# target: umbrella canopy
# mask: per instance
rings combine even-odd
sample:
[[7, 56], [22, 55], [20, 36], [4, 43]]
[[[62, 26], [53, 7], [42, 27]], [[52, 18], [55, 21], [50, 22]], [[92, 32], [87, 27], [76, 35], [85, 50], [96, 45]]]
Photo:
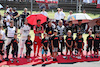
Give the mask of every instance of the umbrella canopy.
[[3, 7], [0, 3], [0, 9], [3, 8]]
[[47, 17], [42, 14], [34, 14], [32, 15], [31, 15], [27, 17], [28, 23], [32, 25], [36, 25], [37, 24], [37, 20], [40, 19], [41, 20], [41, 24], [42, 24], [47, 21]]
[[88, 23], [89, 27], [92, 27], [96, 25], [96, 21], [99, 21], [100, 23], [100, 17], [98, 18], [96, 18], [92, 20]]
[[91, 20], [93, 19], [88, 15], [83, 13], [75, 13], [77, 14], [72, 14], [68, 19], [68, 21], [73, 21], [74, 24], [78, 23], [77, 19], [78, 20], [82, 20], [82, 23], [85, 23], [90, 21]]

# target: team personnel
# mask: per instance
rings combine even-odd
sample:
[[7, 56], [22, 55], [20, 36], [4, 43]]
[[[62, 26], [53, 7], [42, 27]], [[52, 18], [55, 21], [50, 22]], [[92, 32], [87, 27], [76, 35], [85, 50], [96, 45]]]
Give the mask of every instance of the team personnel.
[[68, 32], [68, 30], [71, 30], [73, 36], [75, 25], [71, 22], [73, 21], [68, 21], [68, 25], [66, 27], [66, 32]]
[[17, 23], [18, 24], [17, 22], [19, 18], [19, 16], [18, 11], [17, 13], [15, 6], [13, 9], [12, 19], [14, 20], [14, 24], [17, 29], [18, 27]]
[[20, 43], [21, 48], [20, 53], [20, 59], [22, 56], [23, 50], [24, 48], [25, 42], [27, 39], [28, 34], [29, 36], [30, 31], [30, 27], [27, 22], [27, 20], [25, 20], [24, 25], [21, 27], [20, 32], [21, 36]]
[[41, 14], [45, 15], [44, 16], [48, 17], [48, 14], [45, 10], [45, 8], [43, 8]]
[[[11, 61], [12, 64], [14, 61], [14, 59], [16, 59], [16, 62], [19, 63], [18, 58], [18, 47], [19, 39], [17, 38], [17, 34], [15, 32], [14, 36], [14, 40], [13, 38], [11, 42], [12, 49], [13, 59]], [[17, 57], [15, 57], [15, 56], [16, 56]]]
[[[42, 45], [41, 42], [42, 38], [41, 37], [41, 33], [45, 32], [44, 31], [44, 29], [42, 25], [41, 24], [41, 20], [39, 18], [37, 21], [37, 25], [35, 25], [33, 29], [35, 34], [34, 45], [33, 49], [34, 47], [34, 58], [35, 56], [40, 56], [38, 55], [39, 53], [39, 51]], [[37, 54], [37, 55], [36, 54], [36, 49], [38, 45]]]
[[63, 22], [64, 23], [65, 16], [65, 12], [64, 14], [63, 9], [61, 9], [61, 19]]
[[52, 34], [53, 36], [54, 28], [52, 26], [52, 22], [50, 21], [48, 21], [48, 27], [46, 28], [46, 32], [49, 38], [49, 47], [51, 55], [52, 57], [52, 51], [51, 40]]
[[57, 8], [57, 12], [55, 13], [54, 17], [56, 21], [56, 23], [57, 25], [60, 19], [61, 21], [61, 15], [60, 8]]
[[55, 28], [54, 32], [54, 36], [52, 36], [51, 41], [52, 48], [53, 52], [53, 61], [58, 61], [57, 58], [58, 48], [60, 41], [60, 40], [57, 34], [58, 34], [58, 32]]
[[44, 33], [44, 39], [43, 37], [41, 44], [42, 42], [42, 62], [44, 62], [43, 57], [44, 52], [45, 53], [45, 57], [46, 59], [44, 60], [49, 61], [47, 59], [47, 55], [49, 44], [49, 40], [47, 36], [47, 33]]
[[97, 58], [98, 58], [99, 54], [99, 49], [100, 37], [98, 31], [95, 35], [94, 42], [94, 57]]
[[82, 24], [82, 20], [78, 20], [78, 25], [76, 25], [76, 33], [78, 34], [79, 33], [83, 34], [85, 31], [85, 26], [86, 25]]
[[100, 37], [100, 21], [96, 21], [96, 24], [93, 28], [93, 32], [94, 34], [98, 32]]
[[94, 39], [92, 35], [92, 31], [89, 31], [89, 36], [87, 38], [87, 47], [86, 52], [87, 50], [86, 54], [86, 58], [88, 58], [87, 55], [88, 57], [88, 53], [90, 50], [90, 54], [91, 56], [89, 57], [93, 58], [92, 53], [92, 48], [94, 44]]
[[[65, 55], [62, 53], [64, 45], [64, 39], [63, 34], [64, 36], [65, 30], [64, 31], [65, 27], [63, 24], [63, 21], [61, 20], [59, 20], [57, 27], [59, 37], [61, 46], [61, 51], [61, 55]], [[60, 50], [58, 46], [59, 52]]]
[[4, 49], [4, 44], [5, 44], [3, 39], [2, 38], [2, 34], [0, 32], [0, 63], [1, 63], [3, 58], [4, 52], [3, 53]]
[[14, 25], [14, 21], [12, 19], [10, 22], [10, 26], [7, 27], [6, 31], [5, 35], [6, 33], [7, 40], [6, 51], [7, 57], [4, 59], [8, 61], [10, 59], [8, 59], [10, 47], [11, 45], [11, 41], [14, 37], [14, 34], [17, 33], [17, 30], [15, 26]]
[[72, 59], [72, 51], [73, 41], [73, 37], [71, 35], [71, 31], [69, 30], [67, 34], [69, 35], [66, 37], [66, 58], [64, 59], [67, 59], [67, 54], [69, 49], [70, 51], [70, 55], [69, 59], [73, 60]]
[[78, 37], [76, 37], [75, 42], [76, 40], [75, 44], [76, 48], [78, 51], [78, 56], [80, 56], [80, 60], [82, 55], [83, 57], [83, 48], [84, 46], [83, 41], [82, 34], [78, 34]]
[[26, 48], [26, 54], [27, 62], [30, 62], [31, 60], [30, 56], [31, 54], [32, 49], [31, 46], [33, 45], [31, 39], [30, 41], [31, 36], [29, 35], [28, 34], [27, 39], [25, 42]]

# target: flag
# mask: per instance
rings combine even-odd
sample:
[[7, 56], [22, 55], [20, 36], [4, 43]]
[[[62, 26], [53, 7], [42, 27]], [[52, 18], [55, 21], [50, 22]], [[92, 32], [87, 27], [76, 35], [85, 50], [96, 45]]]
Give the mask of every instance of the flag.
[[100, 0], [97, 0], [97, 8], [100, 8]]

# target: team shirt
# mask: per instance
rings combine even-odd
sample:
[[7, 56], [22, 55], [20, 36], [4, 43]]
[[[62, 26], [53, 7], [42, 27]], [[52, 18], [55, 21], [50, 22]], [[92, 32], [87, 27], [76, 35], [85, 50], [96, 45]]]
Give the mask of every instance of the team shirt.
[[[48, 39], [43, 38], [41, 43], [47, 48], [49, 41]], [[43, 48], [44, 50], [44, 47]]]
[[64, 35], [64, 31], [65, 27], [64, 25], [60, 26], [58, 24], [57, 28], [58, 32], [58, 35]]
[[27, 37], [29, 34], [30, 30], [30, 26], [29, 25], [25, 25], [25, 23], [21, 28], [20, 33], [21, 33], [23, 37]]
[[100, 32], [100, 25], [95, 25], [93, 28], [94, 33], [96, 33]]
[[25, 44], [28, 49], [29, 49], [32, 44], [32, 41], [30, 40], [26, 40]]
[[3, 46], [4, 43], [5, 45], [4, 40], [0, 40], [0, 50], [2, 50]]
[[74, 30], [75, 25], [73, 24], [72, 26], [68, 26], [70, 25], [66, 26], [66, 31], [67, 33], [69, 29], [70, 31], [71, 29], [72, 35]]
[[72, 40], [73, 42], [73, 37], [68, 37], [67, 35], [66, 39], [65, 39], [68, 44], [71, 45]]
[[100, 41], [100, 37], [95, 36], [97, 37], [94, 39], [94, 45], [99, 45]]
[[46, 32], [48, 35], [52, 35], [54, 30], [54, 28], [52, 27], [48, 27], [46, 28]]
[[58, 47], [59, 45], [58, 41], [60, 41], [59, 37], [54, 35], [51, 39], [52, 41], [53, 39], [53, 45], [54, 47]]
[[[45, 32], [44, 31], [43, 26], [41, 25], [38, 26], [37, 24], [35, 27], [34, 25], [34, 30], [35, 36], [41, 36], [41, 33]], [[39, 30], [39, 33], [36, 32], [38, 32], [37, 29]]]
[[75, 40], [77, 44], [78, 49], [79, 48], [82, 48], [83, 40], [83, 38], [79, 39], [80, 38], [76, 38]]
[[19, 41], [18, 37], [17, 39], [13, 38], [15, 39], [12, 39], [11, 44], [13, 44], [13, 47], [15, 50], [18, 49], [18, 43], [16, 42], [20, 42]]
[[6, 33], [7, 37], [12, 38], [13, 38], [16, 31], [16, 27], [14, 26], [12, 27], [8, 26], [6, 30]]
[[[81, 32], [79, 33], [84, 33], [85, 27], [85, 25], [83, 24], [79, 25], [77, 25], [76, 28], [76, 32], [78, 33]], [[80, 27], [80, 31], [79, 29]]]
[[92, 41], [94, 40], [93, 36], [89, 35], [87, 38], [87, 44], [90, 46], [92, 46]]

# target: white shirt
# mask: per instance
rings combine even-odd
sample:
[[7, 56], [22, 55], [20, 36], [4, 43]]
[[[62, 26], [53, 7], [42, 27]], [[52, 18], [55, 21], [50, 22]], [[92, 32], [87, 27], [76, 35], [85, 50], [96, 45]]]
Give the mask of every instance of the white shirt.
[[48, 17], [48, 13], [45, 11], [43, 11], [40, 13]]
[[12, 28], [8, 26], [7, 29], [7, 37], [14, 37], [15, 31], [16, 31], [16, 27], [14, 26], [12, 27], [14, 28]]
[[3, 30], [0, 30], [0, 32], [2, 35], [2, 39], [5, 40], [5, 34]]
[[10, 22], [10, 15], [7, 15], [6, 18], [6, 22], [7, 20], [6, 25], [9, 26], [10, 24], [11, 23], [7, 21], [9, 20]]
[[64, 35], [64, 32], [65, 26], [63, 25], [60, 27], [58, 24], [57, 29], [59, 33], [57, 34], [61, 35]]
[[71, 16], [72, 15], [68, 15], [67, 19], [69, 19]]
[[65, 13], [61, 11], [61, 19], [64, 19], [65, 15]]
[[29, 35], [30, 29], [29, 25], [25, 25], [25, 23], [21, 28], [20, 32], [22, 37], [27, 37]]
[[10, 14], [10, 8], [7, 8], [6, 13], [9, 12]]
[[57, 20], [61, 20], [61, 12], [57, 13], [59, 12], [56, 12], [54, 18]]

